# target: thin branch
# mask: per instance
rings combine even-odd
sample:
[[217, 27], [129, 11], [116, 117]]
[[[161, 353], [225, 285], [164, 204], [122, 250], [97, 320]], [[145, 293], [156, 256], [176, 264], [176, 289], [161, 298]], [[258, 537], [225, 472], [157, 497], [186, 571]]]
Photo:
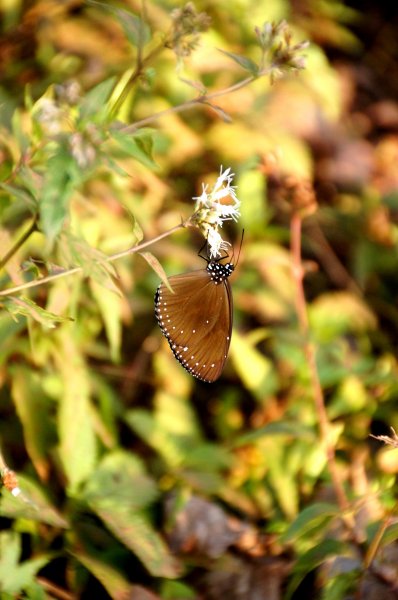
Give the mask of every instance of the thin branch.
[[[0, 296], [9, 296], [14, 294], [19, 291], [39, 286], [70, 275], [84, 271], [82, 266], [78, 266], [73, 268], [58, 272], [45, 277], [4, 290], [0, 290]], [[181, 222], [181, 223], [155, 238], [128, 249], [104, 258], [106, 262], [112, 262], [118, 259], [140, 251], [145, 248], [170, 235], [179, 229], [185, 227], [185, 222]]]
[[137, 129], [154, 122], [168, 115], [185, 111], [197, 106], [211, 106], [211, 101], [216, 98], [236, 91], [248, 85], [254, 81], [257, 77], [251, 76], [227, 88], [208, 94], [203, 95], [187, 101], [181, 104], [159, 112], [120, 129], [125, 133], [134, 133]]
[[0, 269], [4, 267], [10, 259], [13, 256], [36, 229], [37, 225], [37, 216], [28, 228], [28, 229], [12, 247], [0, 261]]
[[327, 272], [329, 276], [338, 286], [347, 287], [360, 296], [362, 295], [362, 291], [359, 285], [351, 276], [336, 254], [317, 221], [309, 219], [306, 223], [306, 227], [310, 240], [314, 242], [314, 251], [316, 252], [317, 258]]
[[77, 600], [77, 596], [73, 593], [66, 590], [57, 585], [45, 578], [41, 577], [37, 577], [38, 582], [50, 595], [50, 597], [58, 598], [60, 600]]
[[391, 523], [393, 518], [393, 510], [395, 510], [395, 506], [394, 509], [389, 512], [384, 520], [380, 524], [367, 550], [364, 560], [364, 564], [365, 568], [370, 568], [376, 556], [378, 550], [380, 546], [385, 532]]
[[[349, 510], [349, 504], [336, 463], [335, 452], [333, 443], [331, 439], [331, 429], [326, 410], [323, 393], [319, 378], [316, 362], [316, 353], [314, 344], [309, 340], [309, 325], [306, 302], [303, 283], [304, 275], [301, 256], [301, 245], [302, 217], [296, 210], [292, 216], [291, 225], [291, 249], [293, 270], [293, 276], [296, 286], [296, 297], [295, 302], [300, 327], [304, 340], [304, 351], [309, 366], [314, 396], [315, 405], [319, 421], [321, 439], [325, 447], [330, 472], [338, 504], [342, 512], [345, 513]], [[350, 529], [352, 533], [352, 527], [350, 524]]]

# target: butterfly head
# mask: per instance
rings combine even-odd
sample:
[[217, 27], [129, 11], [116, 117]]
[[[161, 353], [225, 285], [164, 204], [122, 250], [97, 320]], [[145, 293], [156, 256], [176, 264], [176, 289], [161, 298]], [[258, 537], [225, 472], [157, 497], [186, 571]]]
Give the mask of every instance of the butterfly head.
[[209, 274], [212, 281], [217, 285], [221, 284], [227, 279], [228, 279], [234, 270], [234, 264], [230, 263], [222, 264], [216, 260], [209, 260], [208, 264], [206, 269]]

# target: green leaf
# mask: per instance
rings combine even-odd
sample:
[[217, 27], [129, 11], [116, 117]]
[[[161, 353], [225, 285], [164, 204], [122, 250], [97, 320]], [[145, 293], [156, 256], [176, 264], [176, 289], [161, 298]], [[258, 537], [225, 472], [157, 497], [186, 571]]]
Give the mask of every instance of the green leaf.
[[[398, 539], [398, 523], [392, 523], [385, 529], [381, 538], [380, 542], [380, 546], [385, 546], [390, 544]], [[372, 523], [368, 530], [368, 534], [369, 542], [373, 540], [376, 535], [379, 535], [379, 531], [381, 526], [380, 520], [379, 522]]]
[[161, 598], [164, 600], [194, 600], [198, 598], [196, 591], [185, 583], [180, 581], [166, 580], [162, 584]]
[[99, 581], [108, 593], [111, 598], [133, 598], [132, 591], [132, 585], [122, 574], [113, 567], [103, 561], [82, 552], [78, 553], [73, 553], [73, 556]]
[[159, 453], [170, 467], [174, 468], [181, 465], [184, 459], [186, 452], [186, 448], [181, 447], [180, 439], [177, 435], [172, 435], [160, 425], [156, 421], [151, 413], [142, 409], [136, 409], [128, 412], [126, 416], [126, 420], [129, 425], [142, 439]]
[[40, 227], [51, 243], [61, 230], [64, 222], [69, 212], [69, 201], [77, 184], [78, 178], [76, 167], [73, 156], [65, 146], [60, 146], [56, 154], [48, 159], [40, 199]]
[[104, 495], [102, 497], [90, 502], [90, 505], [93, 510], [102, 520], [111, 532], [128, 548], [138, 557], [152, 575], [156, 577], [167, 577], [172, 578], [178, 575], [177, 563], [170, 554], [165, 544], [143, 515], [133, 513], [130, 509], [122, 504], [117, 497], [113, 499], [113, 504], [108, 500], [105, 505], [103, 501]]
[[186, 456], [184, 463], [185, 467], [198, 469], [209, 472], [226, 469], [226, 468], [231, 467], [233, 460], [231, 454], [223, 448], [214, 444], [207, 442], [198, 442], [195, 446], [190, 449]]
[[266, 478], [268, 485], [272, 489], [279, 506], [289, 520], [293, 519], [296, 515], [298, 511], [299, 501], [299, 491], [295, 475], [295, 471], [292, 467], [288, 460], [288, 451], [282, 448], [276, 439], [269, 439], [268, 450], [273, 459], [269, 463]]
[[42, 489], [36, 482], [21, 475], [18, 475], [18, 485], [21, 490], [21, 494], [15, 497], [10, 493], [3, 492], [0, 498], [0, 515], [15, 519], [19, 518], [32, 520], [32, 521], [45, 523], [54, 527], [66, 529], [69, 525], [62, 515], [59, 514], [49, 501]]
[[148, 263], [155, 272], [160, 278], [170, 291], [170, 292], [174, 293], [172, 288], [169, 282], [166, 274], [162, 266], [153, 254], [149, 252], [140, 252], [140, 254]]
[[[355, 598], [355, 594], [358, 589], [358, 583], [363, 575], [361, 567], [358, 560], [352, 559], [343, 559], [343, 561], [339, 561], [339, 567], [342, 571], [333, 577], [328, 577], [323, 586], [322, 592], [320, 600], [344, 600], [348, 598]], [[335, 570], [332, 565], [331, 570]], [[378, 597], [377, 591], [375, 597]], [[337, 562], [338, 558], [334, 561]]]
[[14, 317], [21, 315], [32, 318], [43, 326], [44, 328], [49, 329], [55, 328], [55, 323], [72, 321], [72, 318], [59, 316], [38, 306], [37, 304], [28, 298], [23, 296], [19, 297], [7, 296], [1, 302], [6, 310]]
[[20, 333], [26, 326], [26, 321], [21, 319], [19, 323], [15, 321], [3, 310], [0, 314], [0, 338], [1, 342], [0, 365], [3, 366], [9, 358], [10, 355], [14, 354], [16, 349], [18, 348], [18, 343], [17, 341]]
[[138, 48], [142, 48], [145, 44], [149, 42], [151, 38], [151, 33], [148, 26], [141, 18], [134, 14], [125, 10], [118, 8], [114, 8], [113, 11], [121, 24], [128, 40], [135, 46]]
[[27, 133], [24, 129], [23, 119], [25, 118], [21, 110], [15, 110], [11, 119], [12, 131], [18, 144], [21, 154], [24, 155], [28, 149], [31, 143], [31, 139]]
[[147, 24], [139, 17], [129, 11], [119, 8], [107, 5], [107, 4], [93, 0], [87, 0], [87, 3], [92, 5], [100, 7], [113, 13], [116, 17], [125, 32], [127, 38], [135, 47], [142, 48], [151, 38], [151, 33]]
[[138, 458], [128, 452], [116, 451], [107, 455], [93, 472], [83, 488], [83, 496], [88, 503], [98, 506], [112, 506], [116, 501], [132, 510], [141, 510], [156, 500], [158, 496], [157, 488], [153, 480], [146, 474], [144, 466]]
[[108, 116], [107, 104], [116, 82], [116, 77], [110, 77], [97, 85], [85, 95], [80, 105], [79, 115], [81, 119], [88, 119], [94, 117], [96, 122], [102, 122]]
[[26, 600], [48, 600], [48, 597], [46, 593], [44, 588], [37, 582], [35, 577], [35, 581], [34, 581], [25, 587], [25, 594]]
[[237, 447], [251, 444], [267, 436], [281, 435], [311, 440], [315, 442], [317, 438], [313, 428], [295, 421], [275, 421], [257, 429], [241, 435], [237, 436], [233, 443], [233, 447]]
[[32, 195], [31, 191], [27, 189], [4, 183], [0, 183], [0, 188], [5, 190], [12, 197], [18, 198], [22, 203], [24, 211], [29, 210], [34, 214], [37, 209], [37, 201]]
[[21, 563], [18, 562], [21, 554], [21, 544], [20, 535], [15, 532], [7, 532], [5, 531], [0, 533], [0, 589], [2, 593], [2, 597], [6, 597], [5, 594], [9, 594], [13, 597], [20, 594], [23, 589], [34, 582], [35, 574], [48, 563], [48, 556], [42, 556], [39, 558], [25, 561]]
[[153, 130], [144, 128], [132, 134], [123, 132], [118, 130], [111, 130], [110, 135], [115, 141], [125, 154], [132, 157], [150, 169], [154, 170], [158, 168], [152, 157], [153, 141]]
[[257, 77], [259, 73], [259, 68], [257, 64], [248, 57], [236, 54], [220, 49], [218, 50], [229, 57], [252, 75]]
[[309, 307], [309, 314], [311, 325], [315, 333], [321, 341], [329, 341], [338, 336], [353, 332], [361, 332], [375, 329], [377, 325], [377, 321], [375, 315], [365, 301], [352, 293], [343, 291], [341, 292], [329, 292], [319, 296]]
[[63, 387], [58, 416], [60, 446], [59, 451], [62, 462], [69, 484], [71, 494], [75, 493], [77, 488], [92, 472], [96, 464], [97, 454], [97, 447], [90, 403], [90, 389], [88, 372], [79, 347], [75, 344], [73, 336], [68, 328], [64, 328], [60, 332], [60, 342], [57, 356], [58, 366], [61, 376]]
[[339, 510], [336, 505], [328, 503], [315, 503], [302, 510], [287, 530], [281, 537], [281, 541], [285, 542], [289, 542], [307, 535], [312, 530], [319, 527], [321, 525], [325, 526], [334, 518], [339, 515]]
[[367, 391], [365, 382], [363, 381], [361, 377], [354, 374], [349, 374], [346, 378], [342, 380], [333, 398], [329, 403], [328, 410], [329, 418], [332, 420], [339, 418], [343, 415], [358, 413], [371, 404], [371, 394]]
[[237, 181], [239, 192], [239, 198], [241, 202], [241, 227], [251, 232], [255, 232], [261, 235], [264, 224], [268, 222], [271, 216], [269, 206], [263, 201], [266, 194], [266, 183], [258, 168], [247, 168], [241, 172]]
[[122, 332], [122, 307], [120, 297], [114, 292], [109, 290], [92, 280], [90, 283], [90, 288], [99, 308], [105, 327], [107, 338], [109, 342], [112, 361], [116, 363], [120, 361], [121, 338]]
[[286, 600], [290, 600], [292, 595], [306, 575], [325, 562], [330, 557], [334, 556], [347, 555], [348, 549], [347, 544], [334, 539], [325, 539], [302, 555], [298, 557], [294, 569], [294, 576], [290, 581], [286, 593]]
[[116, 277], [117, 274], [115, 268], [107, 259], [108, 258], [105, 254], [89, 245], [85, 239], [71, 234], [70, 231], [64, 231], [59, 238], [58, 243], [65, 261], [74, 266], [81, 266], [83, 273], [86, 277], [92, 277], [96, 282], [110, 290], [119, 293], [113, 281], [112, 277]]
[[38, 373], [28, 368], [21, 366], [16, 366], [10, 369], [12, 377], [12, 395], [22, 427], [27, 451], [37, 471], [42, 479], [47, 480], [49, 473], [48, 450], [49, 443], [51, 439], [55, 440], [55, 432], [52, 423], [49, 418], [49, 412], [48, 401], [45, 396]]
[[241, 378], [247, 390], [251, 391], [257, 398], [262, 400], [271, 394], [275, 392], [277, 383], [276, 381], [275, 370], [270, 360], [256, 349], [249, 336], [243, 336], [234, 330], [232, 338], [230, 353], [236, 370]]

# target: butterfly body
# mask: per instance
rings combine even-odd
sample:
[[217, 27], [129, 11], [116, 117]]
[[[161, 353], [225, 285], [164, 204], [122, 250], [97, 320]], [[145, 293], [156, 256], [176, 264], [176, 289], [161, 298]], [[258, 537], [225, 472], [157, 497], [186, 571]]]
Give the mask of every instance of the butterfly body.
[[174, 294], [161, 282], [155, 296], [155, 313], [160, 327], [177, 359], [187, 371], [197, 378], [207, 382], [214, 382], [220, 375], [226, 360], [231, 339], [233, 302], [231, 289], [228, 279], [234, 269], [233, 263], [222, 264], [217, 260], [208, 260], [207, 268], [200, 270], [170, 277], [169, 281]]

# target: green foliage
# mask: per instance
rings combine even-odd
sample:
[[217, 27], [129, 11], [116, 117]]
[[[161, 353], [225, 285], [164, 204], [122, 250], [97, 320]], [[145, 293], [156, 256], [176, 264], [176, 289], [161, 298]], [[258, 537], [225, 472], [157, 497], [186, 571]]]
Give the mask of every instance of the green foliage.
[[[211, 6], [211, 17], [191, 2], [167, 12], [165, 2], [147, 2], [139, 15], [112, 2], [52, 3], [38, 0], [30, 11], [21, 3], [4, 7], [0, 131], [0, 464], [3, 484], [0, 500], [0, 593], [6, 597], [46, 598], [52, 594], [90, 597], [101, 587], [104, 597], [205, 598], [235, 597], [235, 590], [246, 589], [248, 599], [261, 596], [268, 585], [295, 600], [308, 581], [314, 597], [330, 600], [361, 594], [363, 582], [377, 580], [384, 595], [398, 579], [393, 553], [398, 534], [395, 516], [396, 450], [389, 453], [368, 436], [397, 426], [397, 327], [396, 142], [381, 104], [363, 109], [365, 98], [357, 99], [356, 63], [362, 44], [351, 28], [359, 15], [340, 2], [287, 7], [281, 0], [268, 7], [224, 0]], [[178, 365], [156, 326], [152, 299], [160, 280], [168, 284], [167, 276], [204, 267], [196, 253], [214, 222], [199, 219], [192, 202], [220, 178], [220, 165], [235, 172], [242, 221], [223, 225], [223, 239], [234, 242], [236, 261], [242, 226], [245, 238], [232, 281], [235, 320], [229, 359], [221, 378], [211, 386], [194, 380]], [[336, 46], [350, 67], [336, 70], [323, 49]], [[293, 243], [298, 221], [301, 227], [298, 247]], [[351, 89], [350, 103], [340, 91]], [[207, 218], [212, 206], [200, 207]]]
[[21, 551], [21, 543], [20, 536], [16, 533], [3, 531], [0, 535], [0, 588], [3, 594], [12, 597], [24, 591], [27, 598], [45, 598], [44, 593], [40, 585], [35, 582], [35, 577], [38, 571], [45, 566], [48, 561], [49, 556], [28, 560], [23, 562], [19, 562]]

